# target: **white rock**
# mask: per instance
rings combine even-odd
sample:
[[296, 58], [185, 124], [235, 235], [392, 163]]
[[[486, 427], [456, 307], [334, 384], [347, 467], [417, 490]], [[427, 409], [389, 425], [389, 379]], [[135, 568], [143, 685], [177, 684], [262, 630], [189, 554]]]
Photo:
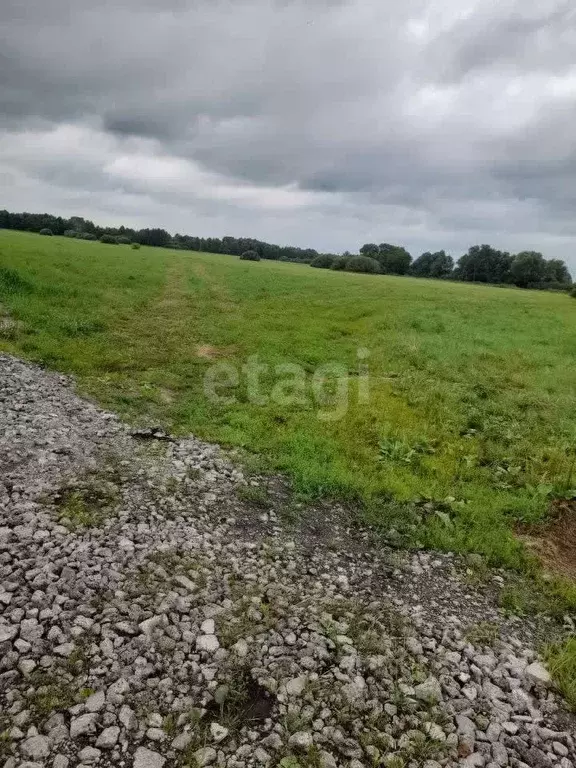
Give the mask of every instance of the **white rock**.
[[98, 719], [98, 713], [88, 713], [72, 719], [70, 726], [70, 737], [73, 739], [82, 735], [93, 734], [96, 730], [96, 726]]
[[249, 648], [248, 649], [248, 644], [245, 639], [240, 639], [232, 646], [232, 650], [241, 658], [245, 658], [247, 656]]
[[160, 754], [156, 752], [140, 746], [136, 751], [134, 757], [133, 768], [163, 768], [166, 761]]
[[35, 735], [28, 739], [21, 744], [21, 751], [26, 757], [34, 759], [40, 759], [47, 758], [50, 753], [50, 743], [47, 737], [39, 735]]
[[10, 641], [14, 639], [18, 633], [18, 627], [13, 625], [0, 624], [0, 643]]
[[442, 693], [440, 684], [437, 678], [433, 676], [429, 676], [424, 682], [414, 687], [414, 695], [420, 700], [431, 703], [438, 703], [442, 698]]
[[117, 742], [120, 734], [120, 728], [117, 726], [111, 726], [104, 729], [100, 734], [96, 742], [96, 746], [101, 749], [113, 749]]
[[286, 693], [290, 696], [300, 696], [303, 692], [307, 684], [308, 680], [307, 676], [303, 675], [303, 676], [296, 677], [289, 680], [286, 684]]
[[289, 746], [295, 749], [300, 750], [306, 750], [310, 748], [313, 744], [313, 738], [311, 733], [303, 731], [299, 731], [291, 735], [289, 739]]
[[217, 754], [215, 749], [211, 747], [205, 747], [198, 750], [194, 753], [194, 758], [198, 767], [201, 768], [204, 766], [209, 765], [215, 762], [217, 757]]
[[229, 733], [229, 729], [213, 721], [210, 726], [210, 730], [212, 739], [215, 743], [219, 743], [227, 737]]
[[206, 634], [199, 636], [196, 640], [196, 649], [200, 651], [205, 651], [209, 653], [215, 652], [220, 646], [219, 642], [217, 638], [214, 634]]
[[105, 694], [102, 690], [94, 693], [87, 698], [85, 702], [85, 709], [89, 712], [99, 712], [104, 708], [105, 704]]
[[174, 738], [171, 744], [172, 748], [178, 751], [184, 751], [188, 747], [192, 740], [193, 734], [189, 732], [183, 732]]
[[539, 662], [534, 662], [526, 667], [525, 672], [526, 677], [533, 683], [539, 685], [548, 686], [551, 681], [551, 677], [547, 669]]
[[210, 618], [203, 621], [200, 628], [202, 633], [208, 635], [215, 635], [215, 624], [214, 619]]

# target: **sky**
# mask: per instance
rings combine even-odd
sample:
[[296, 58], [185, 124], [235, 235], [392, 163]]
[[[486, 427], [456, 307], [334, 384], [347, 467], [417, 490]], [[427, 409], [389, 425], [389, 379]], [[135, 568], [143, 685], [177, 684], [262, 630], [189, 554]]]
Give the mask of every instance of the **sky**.
[[0, 7], [0, 208], [83, 216], [101, 224], [164, 227], [170, 231], [202, 236], [242, 236], [335, 252], [356, 251], [365, 242], [402, 244], [414, 255], [443, 248], [457, 259], [471, 245], [484, 242], [509, 251], [539, 250], [547, 257], [564, 259], [576, 275], [576, 5], [570, 0], [89, 0], [2, 0]]

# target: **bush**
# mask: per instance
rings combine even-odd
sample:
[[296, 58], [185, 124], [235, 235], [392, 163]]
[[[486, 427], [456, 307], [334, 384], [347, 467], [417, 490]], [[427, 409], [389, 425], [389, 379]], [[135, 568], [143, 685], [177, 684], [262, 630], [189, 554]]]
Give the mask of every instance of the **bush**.
[[339, 256], [341, 257], [336, 257], [331, 266], [332, 271], [333, 270], [345, 270], [346, 268], [347, 259], [345, 257]]
[[63, 233], [65, 237], [74, 238], [81, 236], [82, 235], [75, 230], [67, 230]]
[[130, 245], [131, 243], [131, 239], [125, 236], [118, 236], [116, 239], [118, 244], [123, 244]]
[[138, 243], [135, 242], [131, 244], [131, 248], [135, 250], [140, 249], [141, 245]]
[[88, 233], [82, 233], [78, 235], [78, 237], [84, 240], [94, 241], [98, 240], [95, 234], [86, 232]]
[[39, 231], [40, 236], [41, 235], [48, 236], [52, 236], [53, 234], [52, 230], [48, 228], [44, 228]]
[[571, 297], [576, 298], [576, 286], [574, 286], [570, 291], [570, 295]]
[[355, 256], [350, 258], [346, 262], [345, 269], [352, 272], [367, 273], [380, 273], [380, 264], [373, 258], [366, 256]]
[[330, 254], [320, 254], [311, 261], [310, 266], [317, 268], [324, 268], [328, 269], [331, 268], [337, 257]]
[[118, 239], [115, 237], [111, 235], [107, 234], [104, 234], [99, 238], [101, 243], [112, 244], [118, 244]]
[[240, 260], [260, 261], [260, 257], [258, 253], [253, 250], [249, 250], [244, 252], [240, 255]]

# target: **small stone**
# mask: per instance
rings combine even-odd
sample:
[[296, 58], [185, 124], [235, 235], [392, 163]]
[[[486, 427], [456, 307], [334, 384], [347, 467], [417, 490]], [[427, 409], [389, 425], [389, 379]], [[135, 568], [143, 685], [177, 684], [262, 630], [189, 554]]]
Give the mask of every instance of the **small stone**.
[[47, 758], [50, 753], [50, 742], [45, 736], [37, 735], [28, 739], [22, 743], [21, 748], [22, 753], [27, 757], [34, 759], [40, 759]]
[[568, 757], [569, 751], [565, 745], [555, 740], [552, 744], [553, 749], [556, 754], [562, 757]]
[[70, 726], [70, 737], [73, 739], [78, 737], [78, 736], [91, 734], [95, 733], [98, 719], [98, 713], [88, 713], [72, 719]]
[[64, 658], [70, 657], [73, 652], [75, 648], [74, 643], [64, 643], [55, 647], [54, 649], [54, 653]]
[[248, 644], [245, 639], [240, 639], [232, 646], [232, 650], [241, 658], [245, 658], [248, 653]]
[[210, 730], [212, 738], [215, 743], [219, 743], [225, 739], [229, 735], [229, 730], [223, 726], [213, 721], [210, 726]]
[[424, 682], [414, 687], [414, 695], [421, 700], [430, 703], [438, 703], [442, 698], [442, 693], [439, 681], [433, 676], [429, 676]]
[[88, 697], [85, 702], [85, 709], [89, 712], [99, 712], [104, 708], [105, 704], [105, 695], [104, 691], [97, 691]]
[[0, 624], [0, 644], [14, 639], [18, 633], [18, 628], [12, 625]]
[[200, 651], [204, 651], [208, 653], [213, 653], [218, 650], [220, 646], [219, 642], [217, 638], [214, 634], [206, 634], [198, 637], [196, 641], [196, 649]]
[[289, 696], [300, 696], [303, 692], [307, 684], [308, 679], [307, 676], [301, 676], [294, 678], [290, 679], [286, 684], [286, 691]]
[[538, 685], [547, 686], [551, 683], [551, 676], [545, 667], [539, 662], [534, 662], [527, 667], [526, 666], [525, 673], [526, 677], [533, 683]]
[[194, 758], [198, 767], [201, 768], [204, 766], [209, 765], [215, 762], [217, 757], [217, 753], [215, 749], [211, 747], [204, 747], [194, 752]]
[[178, 751], [183, 751], [187, 749], [193, 738], [193, 734], [189, 732], [183, 732], [174, 738], [171, 744], [172, 748]]
[[80, 761], [84, 764], [89, 765], [97, 762], [101, 755], [101, 751], [91, 746], [87, 746], [80, 751], [79, 756]]
[[120, 710], [119, 717], [120, 723], [128, 730], [136, 730], [138, 727], [138, 721], [135, 713], [128, 705], [123, 705]]
[[291, 735], [289, 739], [289, 746], [295, 749], [300, 750], [306, 750], [310, 748], [313, 744], [313, 737], [311, 733], [303, 731], [299, 731]]
[[69, 764], [69, 758], [62, 754], [57, 754], [53, 761], [52, 768], [68, 768]]
[[134, 757], [133, 768], [163, 768], [166, 761], [160, 754], [156, 752], [140, 746], [136, 751]]
[[141, 632], [142, 633], [148, 636], [152, 635], [153, 632], [156, 627], [159, 626], [162, 621], [162, 616], [154, 616], [150, 618], [143, 621], [138, 625]]
[[113, 749], [117, 742], [120, 734], [120, 728], [117, 726], [111, 726], [104, 729], [99, 736], [95, 745], [101, 749]]
[[203, 621], [200, 629], [203, 634], [210, 635], [215, 635], [215, 624], [214, 619], [210, 618]]
[[271, 755], [265, 751], [262, 747], [258, 747], [254, 753], [254, 758], [257, 762], [261, 764], [266, 765], [270, 763], [272, 759]]

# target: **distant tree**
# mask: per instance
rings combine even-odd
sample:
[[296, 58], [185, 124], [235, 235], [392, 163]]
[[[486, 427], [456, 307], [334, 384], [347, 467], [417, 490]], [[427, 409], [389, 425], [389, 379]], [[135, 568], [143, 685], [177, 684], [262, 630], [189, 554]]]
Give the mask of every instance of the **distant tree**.
[[118, 244], [118, 241], [116, 237], [112, 235], [108, 234], [102, 234], [99, 239], [101, 243], [110, 244]]
[[411, 274], [417, 277], [430, 277], [431, 266], [434, 259], [434, 254], [430, 252], [424, 252], [417, 258], [413, 262], [410, 270]]
[[368, 243], [363, 245], [360, 249], [360, 254], [371, 258], [378, 259], [379, 250], [378, 245], [372, 243]]
[[131, 240], [129, 237], [123, 236], [117, 236], [117, 240], [118, 244], [124, 244], [128, 245], [131, 244]]
[[572, 283], [572, 279], [565, 262], [559, 259], [551, 259], [546, 261], [545, 281], [552, 283], [559, 283], [568, 285]]
[[546, 274], [546, 262], [541, 253], [532, 251], [524, 251], [514, 255], [510, 270], [510, 274], [512, 282], [519, 287], [527, 287], [531, 284], [537, 284], [542, 283]]
[[79, 235], [80, 238], [84, 240], [94, 241], [97, 240], [97, 235], [91, 232], [84, 232]]
[[453, 271], [454, 265], [453, 258], [442, 250], [433, 254], [433, 260], [431, 265], [430, 274], [430, 278], [443, 279], [450, 277]]
[[511, 281], [510, 269], [513, 259], [509, 253], [497, 250], [488, 245], [484, 244], [471, 247], [459, 260], [454, 276], [458, 279], [466, 281], [490, 283], [506, 283]]
[[75, 230], [71, 229], [67, 230], [63, 233], [65, 237], [74, 238], [75, 238], [81, 235], [81, 233]]
[[366, 273], [377, 273], [382, 272], [378, 261], [370, 257], [362, 255], [358, 256], [354, 256], [346, 260], [346, 264], [345, 267], [346, 271]]
[[570, 291], [570, 296], [576, 299], [576, 286], [574, 286]]
[[41, 228], [39, 232], [40, 235], [48, 236], [52, 236], [53, 234], [52, 230], [48, 228]]
[[150, 229], [143, 229], [135, 233], [134, 240], [143, 245], [162, 247], [166, 246], [170, 242], [171, 238], [170, 234], [166, 230], [158, 228], [154, 228]]
[[410, 268], [412, 257], [404, 247], [383, 243], [378, 246], [378, 253], [373, 257], [379, 262], [382, 272], [393, 274], [407, 274]]
[[140, 249], [140, 244], [136, 242], [132, 243], [131, 244], [131, 248], [135, 250]]
[[256, 261], [260, 261], [260, 257], [258, 253], [256, 251], [252, 250], [246, 250], [248, 251], [244, 251], [240, 256], [240, 259], [243, 260]]
[[331, 254], [320, 254], [313, 259], [310, 263], [310, 266], [317, 268], [324, 268], [328, 269], [332, 267], [337, 257]]

